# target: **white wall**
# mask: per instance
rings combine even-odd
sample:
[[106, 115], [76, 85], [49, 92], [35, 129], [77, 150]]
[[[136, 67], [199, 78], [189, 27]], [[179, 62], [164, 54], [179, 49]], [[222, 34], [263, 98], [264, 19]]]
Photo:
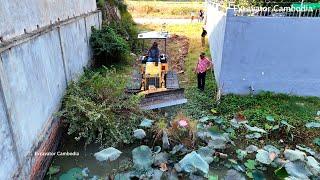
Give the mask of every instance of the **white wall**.
[[[276, 17], [256, 17], [234, 16], [229, 12], [226, 20], [225, 31], [211, 31], [210, 44], [211, 49], [218, 48], [220, 50], [211, 50], [214, 58], [219, 56], [219, 51], [223, 51], [222, 55], [221, 66], [216, 68], [218, 75], [216, 75], [218, 83], [224, 94], [230, 93], [243, 94], [248, 94], [250, 91], [249, 87], [252, 86], [257, 91], [271, 91], [279, 93], [287, 93], [305, 96], [320, 96], [320, 75], [319, 71], [320, 63], [320, 51], [319, 46], [320, 38], [319, 34], [320, 30], [320, 18]], [[222, 13], [218, 11], [213, 11], [212, 16], [208, 17], [208, 21], [216, 21], [217, 16], [213, 15]], [[223, 46], [216, 40], [223, 37]], [[220, 29], [221, 25], [214, 25], [213, 29]]]
[[37, 29], [37, 26], [42, 27], [49, 25], [51, 20], [52, 24], [58, 20], [58, 18], [62, 20], [90, 12], [95, 11], [96, 9], [96, 0], [0, 0], [0, 37], [2, 37], [6, 40], [19, 35], [24, 34], [24, 28], [29, 32], [33, 30]]
[[208, 32], [208, 36], [210, 45], [210, 49], [212, 57], [213, 62], [215, 67], [214, 66], [215, 71], [214, 71], [216, 79], [219, 83], [222, 60], [224, 42], [224, 38], [226, 22], [226, 16], [223, 12], [219, 11], [218, 6], [208, 6], [207, 12], [207, 16], [209, 19], [207, 20], [206, 27]]

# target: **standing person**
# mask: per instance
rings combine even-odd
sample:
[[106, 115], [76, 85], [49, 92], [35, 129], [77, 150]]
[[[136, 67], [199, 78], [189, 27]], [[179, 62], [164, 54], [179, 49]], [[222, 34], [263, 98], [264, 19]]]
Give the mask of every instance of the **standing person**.
[[204, 14], [203, 10], [200, 10], [199, 13], [198, 21], [201, 22], [202, 22], [204, 18]]
[[205, 47], [205, 38], [207, 34], [206, 28], [204, 25], [202, 28], [201, 39], [202, 47]]
[[195, 14], [192, 10], [191, 15], [191, 22], [193, 22], [195, 15]]
[[213, 65], [211, 61], [206, 57], [204, 52], [202, 52], [199, 57], [196, 69], [198, 84], [198, 89], [202, 91], [204, 91], [205, 87], [205, 83], [206, 71], [208, 71]]

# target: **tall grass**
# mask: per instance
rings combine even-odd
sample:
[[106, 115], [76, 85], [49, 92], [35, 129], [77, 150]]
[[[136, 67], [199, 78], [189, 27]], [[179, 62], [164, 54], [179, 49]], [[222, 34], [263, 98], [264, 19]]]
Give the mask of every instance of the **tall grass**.
[[126, 1], [127, 6], [128, 4], [128, 9], [130, 13], [131, 13], [133, 17], [147, 17], [168, 18], [190, 18], [192, 12], [194, 12], [196, 16], [198, 14], [197, 13], [200, 9], [204, 9], [204, 3], [200, 2], [185, 2], [165, 1]]

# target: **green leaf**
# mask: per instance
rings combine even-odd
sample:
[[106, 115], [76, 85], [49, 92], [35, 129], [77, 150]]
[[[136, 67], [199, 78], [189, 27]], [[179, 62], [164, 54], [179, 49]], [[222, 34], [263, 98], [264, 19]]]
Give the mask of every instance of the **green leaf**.
[[218, 126], [210, 126], [212, 127], [208, 128], [208, 131], [210, 135], [221, 135], [223, 133], [219, 128]]
[[51, 176], [49, 175], [53, 175], [56, 174], [60, 172], [60, 166], [50, 166], [48, 171], [47, 174], [47, 175]]
[[253, 179], [253, 176], [252, 171], [247, 171], [246, 174], [250, 179]]
[[318, 146], [320, 146], [320, 138], [318, 137], [317, 139], [316, 137], [313, 141], [314, 144]]
[[269, 122], [274, 122], [275, 121], [274, 117], [269, 115], [270, 116], [266, 116], [266, 120], [271, 121]]
[[249, 170], [255, 170], [256, 169], [255, 165], [256, 167], [256, 161], [254, 160], [249, 160], [251, 159], [247, 160], [244, 164]]
[[283, 167], [279, 167], [281, 168], [276, 169], [274, 172], [276, 176], [280, 179], [284, 179], [289, 176], [285, 168]]
[[287, 121], [283, 120], [282, 119], [281, 124], [287, 126], [289, 128], [296, 128], [294, 126], [290, 125]]
[[266, 180], [266, 179], [263, 172], [258, 170], [256, 170], [252, 172], [253, 178], [255, 180]]
[[154, 121], [149, 119], [144, 119], [140, 124], [139, 126], [142, 127], [150, 128], [152, 125]]
[[247, 152], [243, 150], [239, 149], [236, 150], [237, 157], [239, 160], [243, 160], [247, 155]]
[[78, 168], [73, 168], [71, 169], [67, 172], [63, 174], [59, 177], [59, 180], [72, 180], [79, 179], [83, 179], [82, 173], [82, 169]]
[[211, 113], [216, 114], [218, 113], [216, 109], [211, 109]]
[[273, 126], [266, 123], [265, 123], [264, 127], [266, 130], [270, 130], [274, 127]]
[[214, 119], [214, 121], [216, 124], [220, 124], [224, 123], [224, 119], [220, 117], [218, 117]]
[[209, 178], [209, 180], [218, 180], [218, 175], [210, 175]]
[[255, 132], [255, 133], [245, 135], [246, 138], [249, 139], [258, 139], [262, 137], [263, 136], [259, 133]]
[[320, 128], [320, 123], [316, 122], [309, 122], [311, 123], [307, 123], [305, 126], [308, 128]]

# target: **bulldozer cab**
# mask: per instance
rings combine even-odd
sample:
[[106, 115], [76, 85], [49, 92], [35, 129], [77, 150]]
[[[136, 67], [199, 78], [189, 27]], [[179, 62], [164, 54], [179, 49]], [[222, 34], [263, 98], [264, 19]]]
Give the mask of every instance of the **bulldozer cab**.
[[141, 57], [140, 59], [144, 65], [148, 60], [148, 53], [149, 49], [146, 49], [145, 46], [146, 42], [148, 42], [148, 40], [163, 41], [164, 41], [164, 53], [160, 53], [160, 57], [157, 59], [152, 59], [153, 62], [157, 62], [166, 63], [168, 57], [167, 54], [167, 38], [169, 38], [169, 33], [167, 32], [160, 32], [153, 31], [149, 32], [143, 32], [139, 34], [138, 35], [138, 39], [141, 40], [142, 40], [142, 52], [144, 53]]

